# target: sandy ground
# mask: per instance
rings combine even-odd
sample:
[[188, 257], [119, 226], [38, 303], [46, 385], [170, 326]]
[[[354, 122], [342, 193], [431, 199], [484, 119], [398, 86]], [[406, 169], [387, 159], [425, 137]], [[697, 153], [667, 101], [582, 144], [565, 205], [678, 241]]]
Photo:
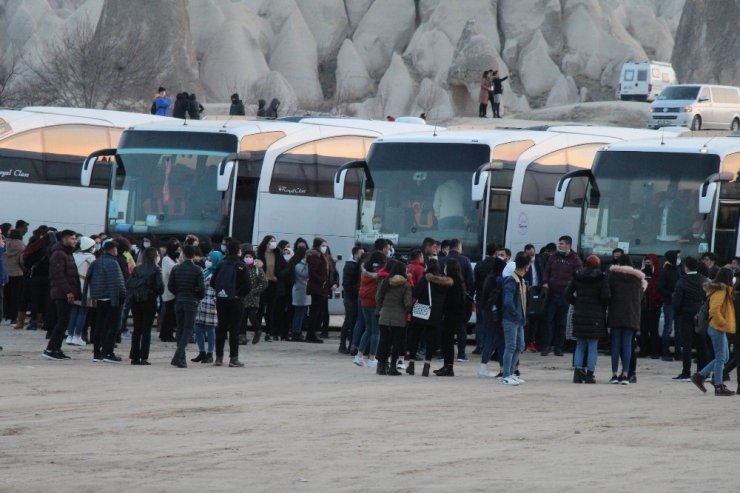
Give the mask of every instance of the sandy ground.
[[[186, 491], [493, 491], [700, 491], [736, 488], [740, 396], [724, 398], [701, 394], [692, 384], [671, 382], [680, 364], [640, 359], [637, 385], [608, 386], [608, 359], [600, 356], [596, 386], [570, 384], [569, 358], [526, 353], [522, 360], [522, 376], [528, 383], [514, 388], [477, 378], [478, 361], [455, 364], [456, 378], [410, 376], [382, 377], [352, 364], [350, 358], [337, 353], [336, 336], [323, 346], [285, 342], [251, 344], [241, 356], [247, 367], [240, 369], [192, 364], [185, 370], [168, 365], [174, 346], [154, 340], [151, 367], [92, 363], [90, 349], [69, 349], [72, 361], [51, 363], [39, 357], [45, 343], [41, 332], [14, 331], [5, 325], [0, 330], [0, 375], [0, 492]], [[129, 344], [125, 339], [118, 352], [126, 357]]]

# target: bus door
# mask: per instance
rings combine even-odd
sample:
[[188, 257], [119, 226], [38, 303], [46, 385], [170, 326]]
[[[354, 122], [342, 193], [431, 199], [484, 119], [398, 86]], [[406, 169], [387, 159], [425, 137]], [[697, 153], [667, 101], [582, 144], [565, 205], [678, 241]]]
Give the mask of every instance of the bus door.
[[738, 230], [740, 215], [740, 200], [720, 200], [717, 214], [714, 238], [714, 252], [722, 262], [727, 262], [734, 256], [740, 255], [740, 244], [738, 244]]
[[254, 242], [253, 235], [257, 205], [259, 183], [264, 155], [263, 153], [252, 153], [251, 160], [239, 161], [235, 170], [236, 176], [236, 183], [230, 210], [232, 227], [231, 236], [245, 242]]
[[511, 189], [496, 187], [490, 187], [488, 201], [486, 224], [486, 237], [484, 246], [492, 242], [502, 246], [505, 242], [507, 227], [507, 223], [510, 201]]

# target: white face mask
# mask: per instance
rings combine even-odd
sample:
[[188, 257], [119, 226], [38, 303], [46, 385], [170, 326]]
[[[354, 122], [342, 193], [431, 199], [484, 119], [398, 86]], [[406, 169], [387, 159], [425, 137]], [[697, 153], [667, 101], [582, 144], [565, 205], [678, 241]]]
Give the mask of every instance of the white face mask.
[[206, 259], [205, 264], [206, 269], [211, 269], [213, 265], [212, 261]]
[[143, 247], [145, 248], [149, 248], [151, 245], [152, 244], [148, 241], [144, 241], [143, 243]]
[[321, 254], [326, 254], [327, 250], [327, 246], [321, 246], [320, 249]]
[[681, 259], [679, 256], [677, 259], [676, 265], [679, 266], [681, 265]]
[[504, 261], [506, 260], [506, 257], [502, 255], [498, 255], [500, 256], [496, 257]]
[[269, 250], [275, 250], [277, 246], [277, 242], [275, 241], [270, 241], [268, 245]]
[[395, 255], [395, 251], [394, 248], [391, 248], [389, 254], [390, 257], [393, 257]]
[[293, 257], [292, 256], [288, 254], [284, 254], [286, 255], [283, 255], [284, 260], [287, 261], [291, 261], [289, 260]]

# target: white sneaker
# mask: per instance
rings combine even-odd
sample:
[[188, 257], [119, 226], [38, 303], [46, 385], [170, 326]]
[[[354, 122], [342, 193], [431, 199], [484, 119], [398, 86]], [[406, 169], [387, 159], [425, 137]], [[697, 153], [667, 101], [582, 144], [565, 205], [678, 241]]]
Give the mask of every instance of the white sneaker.
[[71, 336], [67, 336], [65, 343], [68, 345], [75, 345], [74, 340], [75, 339]]
[[524, 380], [518, 376], [517, 376], [513, 374], [509, 377], [515, 379], [517, 381], [521, 384], [526, 383], [525, 380]]
[[406, 366], [403, 361], [398, 361], [396, 365], [396, 369], [399, 370], [404, 371], [406, 370]]
[[478, 372], [478, 377], [481, 378], [495, 378], [497, 374], [488, 370], [482, 370]]
[[353, 363], [358, 366], [362, 367], [366, 366], [362, 357], [358, 355], [356, 355], [353, 360]]
[[501, 380], [501, 383], [505, 385], [516, 386], [520, 385], [520, 382], [514, 378], [513, 378], [513, 374], [512, 376], [506, 377]]
[[370, 368], [377, 368], [377, 360], [368, 360], [366, 364], [367, 367]]
[[86, 342], [79, 336], [73, 338], [73, 344], [82, 347], [86, 346]]

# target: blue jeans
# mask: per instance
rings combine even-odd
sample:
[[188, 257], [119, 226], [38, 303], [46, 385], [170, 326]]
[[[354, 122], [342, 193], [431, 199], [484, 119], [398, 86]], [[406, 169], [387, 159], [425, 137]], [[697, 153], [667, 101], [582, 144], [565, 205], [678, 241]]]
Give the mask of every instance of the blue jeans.
[[307, 309], [307, 306], [301, 306], [293, 305], [294, 310], [292, 324], [292, 332], [294, 335], [298, 335], [302, 333], [302, 329]]
[[375, 314], [375, 308], [366, 308], [362, 307], [360, 311], [362, 312], [365, 320], [366, 329], [362, 336], [358, 347], [361, 351], [369, 345], [369, 349], [366, 353], [374, 356], [377, 352], [379, 341], [379, 329], [378, 320]]
[[360, 304], [359, 298], [358, 297], [357, 306], [357, 318], [352, 330], [351, 349], [358, 349], [360, 341], [365, 329], [365, 323], [364, 314]]
[[206, 352], [205, 347], [205, 341], [206, 335], [208, 342], [208, 353], [213, 353], [215, 344], [215, 326], [210, 326], [200, 323], [196, 323], [194, 327], [195, 336], [199, 351], [202, 352]]
[[563, 296], [550, 295], [547, 304], [546, 311], [545, 330], [543, 338], [543, 350], [549, 347], [554, 346], [557, 350], [562, 350], [565, 340], [565, 336], [567, 320], [567, 316], [569, 305]]
[[503, 356], [503, 378], [507, 377], [511, 375], [522, 351], [524, 350], [524, 325], [518, 324], [504, 320], [503, 325], [505, 344], [505, 350]]
[[479, 306], [476, 312], [475, 337], [476, 345], [476, 349], [482, 349], [485, 328], [484, 327], [486, 316], [486, 310]]
[[723, 367], [725, 363], [729, 358], [728, 344], [726, 334], [714, 328], [710, 325], [707, 330], [707, 334], [711, 340], [714, 352], [714, 360], [708, 363], [699, 373], [706, 378], [713, 370], [713, 383], [720, 386], [723, 382]]
[[583, 368], [584, 353], [588, 350], [586, 367], [589, 371], [594, 372], [597, 364], [597, 351], [598, 339], [577, 338], [577, 342], [574, 357], [574, 368], [578, 369]]
[[[664, 322], [661, 338], [662, 355], [667, 357], [670, 353], [670, 342], [671, 332], [673, 331], [674, 319], [673, 305], [662, 305]], [[674, 340], [675, 338], [675, 349], [677, 350], [680, 348], [678, 331], [675, 331]]]
[[80, 337], [86, 321], [87, 315], [87, 307], [77, 305], [73, 305], [71, 309], [70, 317], [67, 329], [68, 336], [73, 337]]
[[617, 373], [619, 364], [620, 356], [622, 364], [622, 372], [625, 374], [629, 373], [629, 369], [632, 355], [632, 341], [633, 329], [625, 327], [611, 327], [611, 349], [612, 371], [615, 375]]

